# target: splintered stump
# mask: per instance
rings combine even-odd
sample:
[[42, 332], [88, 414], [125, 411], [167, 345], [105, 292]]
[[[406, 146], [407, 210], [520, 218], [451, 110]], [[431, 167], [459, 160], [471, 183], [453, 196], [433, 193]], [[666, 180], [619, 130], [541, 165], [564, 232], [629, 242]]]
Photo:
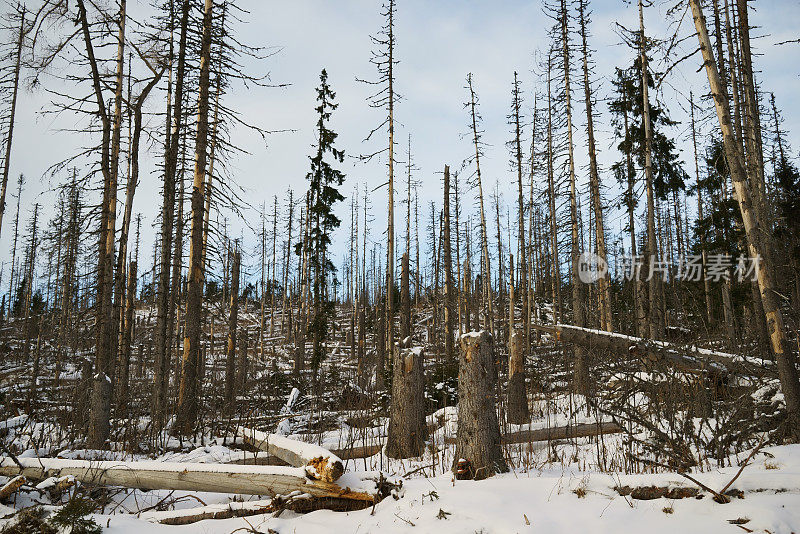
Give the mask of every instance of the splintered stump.
[[333, 453], [322, 447], [309, 443], [297, 441], [278, 434], [271, 434], [244, 427], [239, 427], [236, 432], [247, 442], [258, 449], [267, 452], [292, 466], [304, 469], [308, 478], [325, 482], [335, 482], [344, 472], [342, 460]]
[[453, 469], [459, 479], [482, 479], [509, 470], [502, 454], [500, 430], [496, 412], [495, 388], [497, 379], [492, 335], [485, 331], [465, 333], [460, 340], [460, 348], [458, 386], [458, 426]]
[[386, 455], [392, 458], [407, 458], [421, 456], [424, 452], [427, 428], [425, 414], [423, 358], [423, 347], [409, 347], [410, 342], [407, 338], [402, 343], [396, 343], [393, 352], [393, 370], [392, 397], [386, 447]]
[[517, 424], [529, 423], [530, 419], [526, 389], [526, 379], [524, 367], [524, 353], [522, 345], [523, 341], [521, 333], [513, 329], [509, 341], [509, 375], [507, 391], [507, 402], [506, 415], [508, 423]]

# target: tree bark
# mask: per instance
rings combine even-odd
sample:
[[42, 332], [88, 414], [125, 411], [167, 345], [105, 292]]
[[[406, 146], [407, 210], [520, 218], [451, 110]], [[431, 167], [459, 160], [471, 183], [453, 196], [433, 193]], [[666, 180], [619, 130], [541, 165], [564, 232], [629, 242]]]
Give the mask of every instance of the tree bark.
[[[758, 219], [753, 212], [749, 183], [743, 166], [741, 148], [736, 142], [731, 124], [729, 105], [721, 84], [699, 0], [689, 0], [702, 54], [723, 137], [726, 156], [745, 228], [750, 256], [765, 259], [760, 241], [756, 236], [760, 232]], [[758, 282], [767, 323], [770, 330], [770, 340], [779, 370], [779, 377], [787, 408], [789, 433], [795, 441], [800, 441], [800, 383], [795, 363], [795, 358], [788, 341], [782, 313], [779, 307], [776, 292], [777, 288], [772, 264], [763, 260], [761, 267], [758, 271]]]
[[458, 478], [483, 479], [508, 470], [501, 448], [500, 430], [496, 410], [495, 391], [497, 376], [492, 335], [485, 331], [465, 333], [460, 341], [458, 388], [459, 401], [458, 406], [458, 426], [453, 469]]
[[190, 433], [196, 421], [198, 402], [198, 366], [200, 358], [200, 348], [203, 290], [205, 275], [203, 260], [203, 227], [206, 172], [206, 153], [208, 138], [209, 70], [212, 29], [213, 0], [205, 0], [200, 63], [197, 133], [195, 151], [194, 181], [191, 200], [192, 206], [192, 224], [191, 228], [189, 280], [186, 310], [184, 346], [175, 427], [176, 432], [184, 434]]
[[530, 417], [526, 387], [526, 376], [524, 364], [523, 336], [514, 327], [515, 292], [513, 278], [513, 256], [510, 261], [512, 265], [509, 288], [509, 355], [506, 417], [508, 422], [514, 424], [522, 424], [530, 421]]
[[422, 347], [414, 347], [400, 342], [393, 346], [393, 371], [392, 392], [386, 451], [387, 456], [394, 458], [406, 458], [422, 456], [424, 452], [427, 433], [425, 413], [424, 380], [423, 362], [424, 354]]
[[235, 382], [238, 315], [239, 285], [241, 254], [238, 249], [233, 254], [232, 276], [229, 315], [228, 335], [227, 344], [226, 374], [225, 385], [225, 401], [228, 412], [232, 414], [235, 406]]

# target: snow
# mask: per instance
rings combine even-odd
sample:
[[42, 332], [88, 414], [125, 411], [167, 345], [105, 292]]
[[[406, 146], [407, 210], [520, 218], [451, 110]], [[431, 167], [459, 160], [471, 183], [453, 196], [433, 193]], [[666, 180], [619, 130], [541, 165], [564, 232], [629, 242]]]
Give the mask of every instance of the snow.
[[[148, 522], [176, 514], [172, 512], [145, 513], [138, 517], [121, 514], [95, 516], [109, 534], [192, 533], [225, 534], [252, 526], [259, 532], [318, 534], [336, 532], [380, 533], [431, 532], [442, 534], [472, 532], [495, 533], [538, 532], [551, 534], [583, 532], [598, 534], [629, 532], [652, 534], [734, 533], [741, 531], [728, 520], [748, 520], [743, 526], [758, 533], [788, 534], [800, 530], [800, 445], [767, 448], [742, 474], [732, 487], [745, 491], [745, 497], [724, 505], [716, 503], [707, 495], [702, 498], [638, 500], [620, 496], [613, 488], [619, 485], [692, 485], [678, 474], [620, 475], [552, 467], [544, 469], [512, 472], [481, 481], [455, 481], [447, 474], [431, 478], [414, 478], [404, 482], [402, 496], [396, 500], [390, 497], [377, 504], [373, 515], [370, 509], [347, 513], [322, 510], [302, 515], [287, 511], [276, 517], [272, 514], [220, 520], [207, 520], [184, 526], [167, 526]], [[702, 482], [716, 488], [724, 486], [739, 469], [735, 466], [695, 475]], [[263, 505], [264, 501], [231, 504], [236, 508]], [[221, 503], [218, 508], [225, 509], [230, 503]]]

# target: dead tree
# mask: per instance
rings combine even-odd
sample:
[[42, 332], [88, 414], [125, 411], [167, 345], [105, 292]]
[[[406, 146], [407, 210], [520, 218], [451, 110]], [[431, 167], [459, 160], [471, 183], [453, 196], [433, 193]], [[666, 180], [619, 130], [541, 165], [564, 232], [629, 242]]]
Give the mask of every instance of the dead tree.
[[15, 121], [16, 105], [18, 92], [23, 46], [26, 30], [25, 22], [26, 10], [24, 5], [17, 4], [16, 11], [12, 19], [19, 18], [19, 27], [16, 42], [14, 47], [15, 51], [12, 57], [13, 65], [13, 80], [11, 88], [11, 99], [8, 120], [8, 125], [5, 132], [5, 151], [2, 163], [3, 169], [2, 180], [0, 187], [0, 231], [2, 228], [2, 223], [5, 210], [5, 201], [10, 167], [13, 133]]
[[[652, 270], [653, 266], [651, 262], [658, 261], [658, 247], [655, 222], [655, 200], [653, 180], [652, 151], [652, 131], [650, 117], [650, 107], [649, 98], [647, 46], [644, 29], [643, 8], [642, 0], [639, 0], [639, 47], [643, 105], [642, 120], [645, 137], [645, 181], [647, 200], [647, 245], [645, 253], [647, 264]], [[649, 334], [652, 339], [662, 339], [664, 335], [665, 321], [665, 316], [663, 292], [663, 279], [654, 272], [650, 277], [648, 290], [649, 304], [648, 322], [649, 326]]]
[[126, 301], [124, 309], [124, 320], [123, 327], [121, 331], [121, 341], [119, 351], [119, 371], [117, 381], [117, 409], [123, 413], [127, 410], [129, 398], [129, 377], [133, 331], [137, 274], [137, 261], [130, 261], [128, 268], [128, 275], [126, 295]]
[[232, 274], [230, 298], [229, 317], [227, 349], [225, 388], [225, 401], [226, 409], [232, 413], [235, 405], [235, 380], [238, 316], [239, 286], [241, 254], [237, 247], [233, 254]]
[[208, 133], [209, 81], [209, 69], [211, 42], [213, 0], [205, 0], [201, 46], [197, 130], [196, 135], [194, 180], [191, 198], [192, 209], [189, 276], [186, 310], [184, 345], [175, 427], [176, 432], [184, 434], [190, 433], [196, 421], [198, 404], [198, 366], [200, 358], [200, 346], [203, 292], [205, 277], [205, 270], [203, 260], [203, 229]]
[[494, 333], [493, 322], [493, 315], [490, 261], [488, 243], [488, 232], [484, 204], [484, 198], [480, 165], [483, 143], [481, 139], [482, 131], [478, 128], [481, 118], [477, 111], [478, 99], [473, 86], [472, 74], [470, 72], [467, 77], [467, 87], [469, 91], [469, 100], [464, 106], [469, 109], [470, 130], [475, 152], [474, 160], [476, 167], [474, 184], [478, 192], [481, 238], [482, 263], [483, 267], [481, 274], [482, 290], [482, 297], [484, 309], [483, 327]]
[[[593, 99], [590, 81], [590, 70], [589, 63], [590, 53], [587, 41], [589, 18], [587, 11], [588, 0], [580, 0], [578, 4], [581, 41], [584, 95], [586, 111], [590, 179], [589, 184], [591, 203], [594, 217], [595, 227], [596, 253], [603, 261], [607, 261], [604, 220], [600, 190], [600, 180], [597, 159], [597, 154], [594, 130]], [[600, 306], [600, 327], [608, 332], [613, 330], [611, 307], [611, 300], [608, 272], [598, 277], [597, 284]]]
[[509, 356], [506, 415], [507, 421], [514, 424], [521, 424], [529, 422], [530, 418], [526, 388], [526, 377], [524, 365], [525, 353], [523, 345], [524, 337], [514, 326], [515, 295], [513, 261], [513, 255], [511, 261], [509, 288]]
[[497, 417], [495, 391], [497, 376], [495, 364], [493, 338], [487, 331], [473, 332], [462, 335], [460, 342], [459, 372], [458, 379], [458, 427], [453, 468], [457, 478], [484, 479], [497, 473], [509, 471], [502, 453], [499, 422]]
[[393, 346], [393, 371], [392, 392], [386, 450], [387, 456], [394, 458], [407, 458], [420, 456], [424, 453], [427, 434], [424, 391], [423, 348], [411, 346], [410, 338], [406, 338]]
[[450, 171], [449, 166], [445, 165], [444, 172], [443, 230], [443, 246], [445, 286], [445, 301], [444, 305], [445, 323], [445, 360], [448, 364], [454, 360], [454, 347], [455, 313], [454, 309], [455, 305], [455, 290], [453, 277], [452, 260], [451, 226], [450, 211]]
[[774, 268], [767, 258], [762, 247], [762, 242], [758, 237], [760, 221], [753, 209], [750, 186], [744, 166], [741, 146], [736, 140], [732, 126], [729, 103], [717, 69], [711, 43], [699, 0], [689, 0], [697, 33], [700, 47], [722, 134], [726, 158], [733, 182], [747, 238], [748, 249], [751, 257], [761, 259], [761, 267], [758, 271], [758, 283], [766, 319], [770, 332], [771, 347], [778, 365], [779, 377], [788, 413], [789, 433], [795, 441], [800, 441], [800, 383], [794, 361], [795, 357], [788, 340], [782, 313], [778, 304]]

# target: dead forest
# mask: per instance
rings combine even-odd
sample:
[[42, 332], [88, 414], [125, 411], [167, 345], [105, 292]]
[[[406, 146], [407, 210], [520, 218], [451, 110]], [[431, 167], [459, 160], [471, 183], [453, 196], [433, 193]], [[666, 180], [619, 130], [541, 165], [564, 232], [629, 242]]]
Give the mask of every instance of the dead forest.
[[[13, 237], [0, 269], [0, 481], [0, 501], [15, 507], [17, 522], [28, 505], [76, 503], [77, 516], [107, 511], [123, 492], [161, 490], [271, 496], [236, 508], [157, 517], [166, 525], [270, 513], [367, 509], [389, 495], [402, 499], [403, 479], [449, 475], [455, 480], [481, 480], [547, 465], [572, 465], [605, 473], [683, 473], [737, 467], [731, 458], [800, 441], [800, 172], [780, 105], [758, 69], [766, 48], [748, 19], [758, 2], [740, 0], [627, 1], [635, 26], [616, 25], [620, 53], [612, 73], [595, 66], [590, 0], [544, 0], [540, 24], [548, 43], [502, 82], [508, 89], [505, 147], [491, 147], [509, 162], [504, 177], [488, 174], [480, 72], [467, 73], [451, 93], [463, 105], [460, 138], [469, 150], [428, 169], [416, 166], [414, 132], [404, 125], [401, 90], [415, 81], [403, 78], [404, 2], [389, 0], [379, 7], [382, 25], [371, 29], [366, 102], [374, 122], [359, 154], [345, 154], [334, 126], [340, 96], [324, 68], [319, 74], [306, 175], [288, 179], [285, 194], [266, 197], [238, 186], [235, 161], [253, 156], [237, 143], [237, 131], [265, 139], [283, 134], [227, 103], [244, 86], [266, 98], [289, 85], [267, 74], [274, 50], [239, 38], [250, 12], [230, 0], [107, 1], [30, 0], [3, 5], [0, 63], [0, 233]], [[91, 142], [66, 160], [50, 162], [46, 179], [56, 205], [20, 202], [24, 190], [41, 177], [21, 174], [14, 138], [15, 116], [23, 92], [45, 92], [49, 103], [42, 113], [74, 117], [75, 130], [46, 135], [85, 135]], [[704, 84], [687, 86], [678, 99], [663, 96], [681, 68], [700, 73]], [[351, 164], [379, 163], [383, 174], [368, 183], [348, 170]], [[669, 33], [648, 29], [656, 14], [667, 13]], [[157, 219], [143, 222], [139, 205], [157, 205]], [[161, 497], [151, 508], [167, 514], [174, 502]], [[598, 141], [596, 132], [612, 132], [613, 147]], [[718, 502], [732, 497], [700, 484]], [[245, 221], [245, 232], [231, 230], [234, 220]], [[777, 47], [797, 48], [796, 38]]]

